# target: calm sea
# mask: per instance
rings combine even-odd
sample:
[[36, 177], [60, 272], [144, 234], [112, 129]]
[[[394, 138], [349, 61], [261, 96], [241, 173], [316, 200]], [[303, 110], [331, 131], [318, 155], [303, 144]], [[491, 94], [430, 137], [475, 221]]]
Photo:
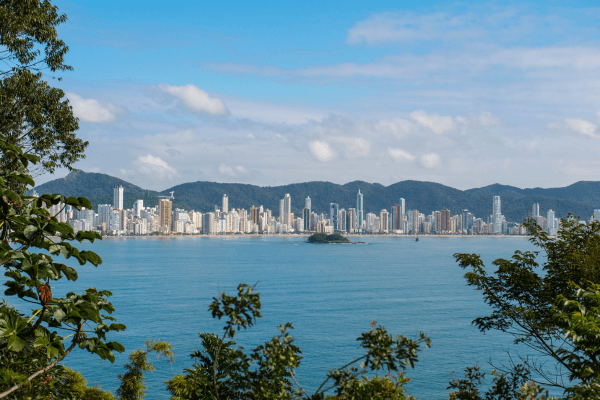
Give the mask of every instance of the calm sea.
[[515, 351], [510, 337], [493, 332], [484, 335], [471, 325], [472, 320], [489, 312], [480, 293], [465, 285], [464, 274], [451, 256], [457, 252], [480, 253], [487, 266], [498, 257], [509, 258], [515, 250], [535, 250], [530, 241], [521, 237], [488, 238], [484, 237], [421, 238], [417, 243], [412, 238], [365, 237], [366, 245], [308, 245], [302, 237], [237, 237], [225, 238], [182, 237], [178, 238], [137, 238], [107, 239], [85, 247], [95, 250], [105, 261], [99, 268], [79, 267], [79, 280], [75, 283], [55, 284], [55, 296], [63, 296], [65, 292], [90, 287], [112, 290], [117, 319], [128, 326], [127, 331], [111, 336], [126, 346], [127, 351], [111, 364], [78, 349], [67, 358], [66, 364], [82, 372], [90, 384], [96, 382], [114, 393], [118, 385], [117, 374], [122, 373], [129, 352], [141, 347], [148, 338], [170, 341], [175, 347], [176, 363], [170, 366], [162, 360], [155, 362], [156, 371], [146, 374], [147, 399], [169, 399], [163, 382], [193, 364], [188, 354], [200, 347], [199, 332], [222, 333], [221, 324], [212, 320], [207, 308], [213, 296], [224, 290], [233, 294], [238, 283], [257, 284], [261, 295], [263, 317], [256, 326], [238, 335], [237, 339], [249, 349], [278, 334], [277, 326], [290, 320], [294, 326], [293, 335], [304, 356], [298, 374], [298, 381], [308, 389], [315, 389], [325, 377], [328, 369], [341, 366], [361, 354], [355, 339], [375, 320], [392, 333], [415, 337], [420, 330], [432, 338], [432, 348], [422, 350], [419, 363], [406, 374], [412, 378], [407, 390], [420, 399], [447, 398], [447, 385], [452, 376], [461, 376], [464, 367], [479, 363], [486, 372], [492, 371], [488, 361], [498, 364], [508, 361], [507, 350]]

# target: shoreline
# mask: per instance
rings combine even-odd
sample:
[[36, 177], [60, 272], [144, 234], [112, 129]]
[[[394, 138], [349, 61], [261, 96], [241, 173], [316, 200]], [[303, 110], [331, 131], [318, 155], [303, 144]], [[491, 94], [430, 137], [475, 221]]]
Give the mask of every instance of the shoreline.
[[[307, 238], [312, 234], [273, 234], [269, 235], [257, 234], [201, 234], [191, 235], [193, 234], [181, 235], [170, 234], [166, 235], [138, 235], [102, 236], [102, 239], [131, 238], [134, 239], [157, 238], [230, 238], [268, 238], [291, 238], [298, 237]], [[443, 238], [447, 239], [454, 238], [495, 238], [525, 238], [529, 239], [532, 236], [524, 235], [418, 235], [419, 240], [430, 238]], [[359, 238], [364, 237], [366, 238], [379, 237], [405, 239], [413, 240], [418, 237], [415, 235], [377, 234], [377, 235], [362, 234], [346, 234], [345, 237]]]

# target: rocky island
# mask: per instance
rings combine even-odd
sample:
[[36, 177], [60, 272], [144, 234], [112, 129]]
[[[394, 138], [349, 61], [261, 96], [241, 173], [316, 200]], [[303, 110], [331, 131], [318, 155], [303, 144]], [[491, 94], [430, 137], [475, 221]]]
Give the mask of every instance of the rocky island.
[[340, 234], [332, 234], [328, 235], [324, 233], [316, 233], [308, 237], [308, 243], [328, 244], [333, 243], [353, 243], [347, 238]]

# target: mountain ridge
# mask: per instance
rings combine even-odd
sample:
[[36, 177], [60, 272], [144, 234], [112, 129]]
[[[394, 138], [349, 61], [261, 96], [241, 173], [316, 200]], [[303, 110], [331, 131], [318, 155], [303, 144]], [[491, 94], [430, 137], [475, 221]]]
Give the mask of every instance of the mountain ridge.
[[315, 181], [276, 186], [260, 186], [243, 183], [224, 183], [201, 181], [179, 184], [160, 192], [141, 188], [122, 179], [103, 174], [75, 170], [65, 177], [47, 182], [34, 188], [39, 193], [61, 193], [66, 195], [87, 197], [96, 209], [99, 204], [112, 204], [112, 188], [117, 185], [124, 186], [124, 206], [129, 209], [137, 199], [143, 199], [146, 206], [158, 205], [159, 196], [168, 196], [171, 191], [175, 192], [174, 206], [204, 212], [214, 210], [215, 204], [220, 206], [223, 193], [228, 195], [230, 207], [245, 208], [262, 205], [272, 210], [275, 216], [279, 211], [279, 200], [288, 192], [292, 198], [292, 210], [296, 215], [300, 215], [306, 197], [311, 196], [313, 211], [329, 213], [329, 203], [336, 202], [342, 208], [356, 207], [356, 195], [359, 187], [364, 196], [364, 211], [378, 214], [382, 208], [389, 211], [392, 205], [398, 203], [400, 197], [405, 198], [407, 211], [416, 209], [428, 215], [432, 210], [450, 209], [453, 215], [467, 209], [477, 217], [485, 218], [492, 213], [492, 196], [501, 195], [503, 213], [509, 221], [519, 222], [526, 218], [532, 203], [539, 202], [542, 215], [550, 208], [554, 210], [557, 217], [565, 217], [569, 212], [587, 219], [595, 208], [600, 208], [600, 181], [580, 181], [562, 188], [539, 188], [523, 189], [498, 183], [479, 188], [460, 190], [439, 183], [407, 180], [385, 186], [381, 184], [358, 181], [349, 182], [343, 185], [322, 181]]

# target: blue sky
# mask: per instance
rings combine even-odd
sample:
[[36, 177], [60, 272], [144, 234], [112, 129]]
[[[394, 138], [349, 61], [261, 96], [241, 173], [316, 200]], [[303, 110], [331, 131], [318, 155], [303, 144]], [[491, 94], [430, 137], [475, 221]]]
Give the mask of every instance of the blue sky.
[[[178, 183], [202, 180], [273, 185], [318, 180], [344, 183], [358, 179], [386, 185], [406, 179], [433, 181], [463, 189], [499, 183], [525, 187], [564, 186], [580, 180], [598, 180], [600, 140], [600, 48], [599, 9], [594, 2], [454, 2], [450, 1], [388, 2], [231, 2], [85, 1], [56, 1], [69, 20], [58, 31], [70, 48], [67, 60], [76, 70], [63, 74], [62, 86], [80, 119], [80, 136], [90, 141], [87, 159], [77, 163], [76, 168], [114, 175], [149, 189], [165, 189]], [[38, 182], [55, 178], [43, 175]]]

